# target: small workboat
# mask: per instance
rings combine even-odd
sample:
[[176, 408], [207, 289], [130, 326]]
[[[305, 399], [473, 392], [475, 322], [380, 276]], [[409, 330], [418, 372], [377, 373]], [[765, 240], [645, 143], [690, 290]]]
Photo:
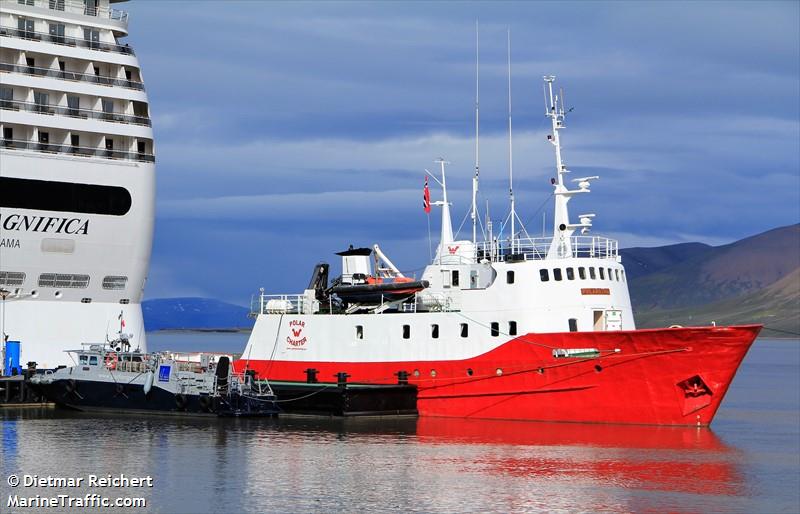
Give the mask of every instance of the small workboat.
[[74, 366], [61, 368], [32, 376], [29, 383], [49, 400], [62, 407], [85, 411], [102, 411], [180, 415], [213, 415], [226, 417], [271, 416], [278, 414], [276, 398], [268, 384], [256, 382], [252, 373], [235, 373], [231, 364], [233, 355], [205, 353], [185, 354], [167, 352], [143, 353], [137, 350], [129, 351], [128, 338], [122, 337], [108, 343], [84, 345], [82, 349], [69, 351], [77, 360]]

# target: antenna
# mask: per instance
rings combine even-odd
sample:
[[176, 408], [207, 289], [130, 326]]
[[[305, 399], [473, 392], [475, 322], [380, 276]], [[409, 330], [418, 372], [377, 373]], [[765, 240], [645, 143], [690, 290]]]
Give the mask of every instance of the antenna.
[[509, 154], [508, 158], [509, 172], [509, 185], [511, 232], [511, 253], [514, 253], [515, 220], [516, 218], [514, 193], [513, 192], [513, 158], [512, 135], [512, 107], [511, 84], [511, 56], [510, 27], [507, 31], [507, 47], [508, 69], [508, 150]]
[[472, 232], [473, 248], [476, 248], [477, 240], [477, 201], [479, 174], [479, 41], [478, 20], [476, 19], [475, 31], [476, 41], [476, 68], [475, 91], [475, 172], [472, 184], [472, 210], [471, 214], [472, 224]]

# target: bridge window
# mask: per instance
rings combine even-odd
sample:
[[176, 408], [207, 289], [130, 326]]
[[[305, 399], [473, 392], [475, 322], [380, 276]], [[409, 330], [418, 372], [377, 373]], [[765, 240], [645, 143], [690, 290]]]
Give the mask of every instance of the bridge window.
[[620, 281], [620, 273], [619, 269], [615, 269], [615, 277], [616, 281]]
[[402, 333], [403, 339], [410, 339], [411, 335], [411, 329], [410, 325], [407, 325], [407, 324], [402, 326]]
[[590, 267], [589, 270], [589, 276], [592, 280], [596, 279], [595, 269], [594, 267]]
[[465, 338], [467, 338], [469, 334], [469, 327], [467, 323], [461, 323], [460, 326], [460, 337]]
[[614, 280], [613, 279], [612, 269], [610, 268], [607, 269], [608, 273], [608, 280], [610, 281]]
[[554, 280], [557, 281], [561, 281], [562, 279], [562, 272], [560, 268], [555, 268], [553, 271]]
[[515, 272], [510, 270], [508, 272], [507, 270], [506, 279], [508, 284], [514, 284], [515, 280]]
[[492, 337], [496, 337], [500, 335], [499, 324], [499, 322], [491, 322], [491, 335]]
[[98, 357], [96, 356], [90, 356], [89, 360], [89, 364], [93, 366], [96, 366], [98, 363]]
[[363, 325], [356, 325], [355, 328], [355, 335], [357, 340], [363, 340], [364, 336], [364, 330]]
[[431, 336], [434, 340], [439, 338], [439, 325], [437, 324], [432, 324], [431, 327]]
[[546, 269], [540, 269], [540, 278], [542, 282], [550, 281], [549, 280], [549, 271]]
[[586, 269], [583, 267], [579, 267], [578, 270], [579, 277], [581, 280], [585, 280], [586, 278]]
[[605, 275], [604, 268], [600, 267], [599, 269], [598, 267], [599, 275], [599, 276], [601, 280], [605, 280]]
[[621, 278], [624, 283], [625, 281], [625, 274], [624, 270], [621, 270]]
[[576, 332], [578, 331], [577, 324], [577, 319], [571, 317], [568, 321], [569, 327], [569, 331], [572, 332]]
[[575, 279], [574, 268], [570, 267], [569, 266], [566, 270], [567, 279], [569, 280], [573, 280]]
[[513, 335], [511, 336], [517, 335], [517, 322], [515, 321], [509, 321], [509, 326], [508, 331], [509, 335]]
[[[123, 187], [28, 179], [7, 177], [0, 177], [0, 189], [3, 193], [0, 197], [0, 207], [25, 209], [122, 216], [130, 210], [132, 201], [130, 193]], [[29, 216], [29, 219], [21, 219], [16, 223], [35, 223], [35, 219]], [[46, 133], [40, 131], [40, 138]], [[77, 230], [76, 226], [70, 230]]]

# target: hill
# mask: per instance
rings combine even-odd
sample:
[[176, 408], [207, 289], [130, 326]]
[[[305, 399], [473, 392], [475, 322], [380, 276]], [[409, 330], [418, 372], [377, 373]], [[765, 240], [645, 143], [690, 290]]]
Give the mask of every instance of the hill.
[[[658, 310], [668, 310], [699, 306], [723, 301], [756, 292], [773, 284], [788, 276], [800, 267], [800, 224], [771, 230], [727, 245], [691, 252], [683, 259], [675, 259], [675, 263], [663, 267], [652, 273], [630, 277], [631, 301], [637, 314]], [[623, 251], [623, 265], [629, 266]]]
[[245, 328], [252, 328], [253, 320], [248, 317], [249, 309], [217, 300], [205, 298], [164, 298], [160, 299], [145, 300], [142, 305], [145, 327], [146, 331], [191, 329], [214, 330], [227, 330]]

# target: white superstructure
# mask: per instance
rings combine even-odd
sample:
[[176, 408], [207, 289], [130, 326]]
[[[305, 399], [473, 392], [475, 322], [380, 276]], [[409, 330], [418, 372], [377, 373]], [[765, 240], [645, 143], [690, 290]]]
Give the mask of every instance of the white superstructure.
[[131, 47], [121, 39], [128, 35], [128, 14], [116, 8], [116, 0], [0, 0], [0, 229], [0, 333], [12, 341], [21, 341], [21, 364], [35, 360], [41, 368], [67, 363], [65, 349], [101, 342], [118, 333], [123, 323], [135, 334], [131, 344], [146, 352], [141, 305], [151, 250], [154, 215], [155, 173], [153, 139], [148, 102], [137, 57]]

